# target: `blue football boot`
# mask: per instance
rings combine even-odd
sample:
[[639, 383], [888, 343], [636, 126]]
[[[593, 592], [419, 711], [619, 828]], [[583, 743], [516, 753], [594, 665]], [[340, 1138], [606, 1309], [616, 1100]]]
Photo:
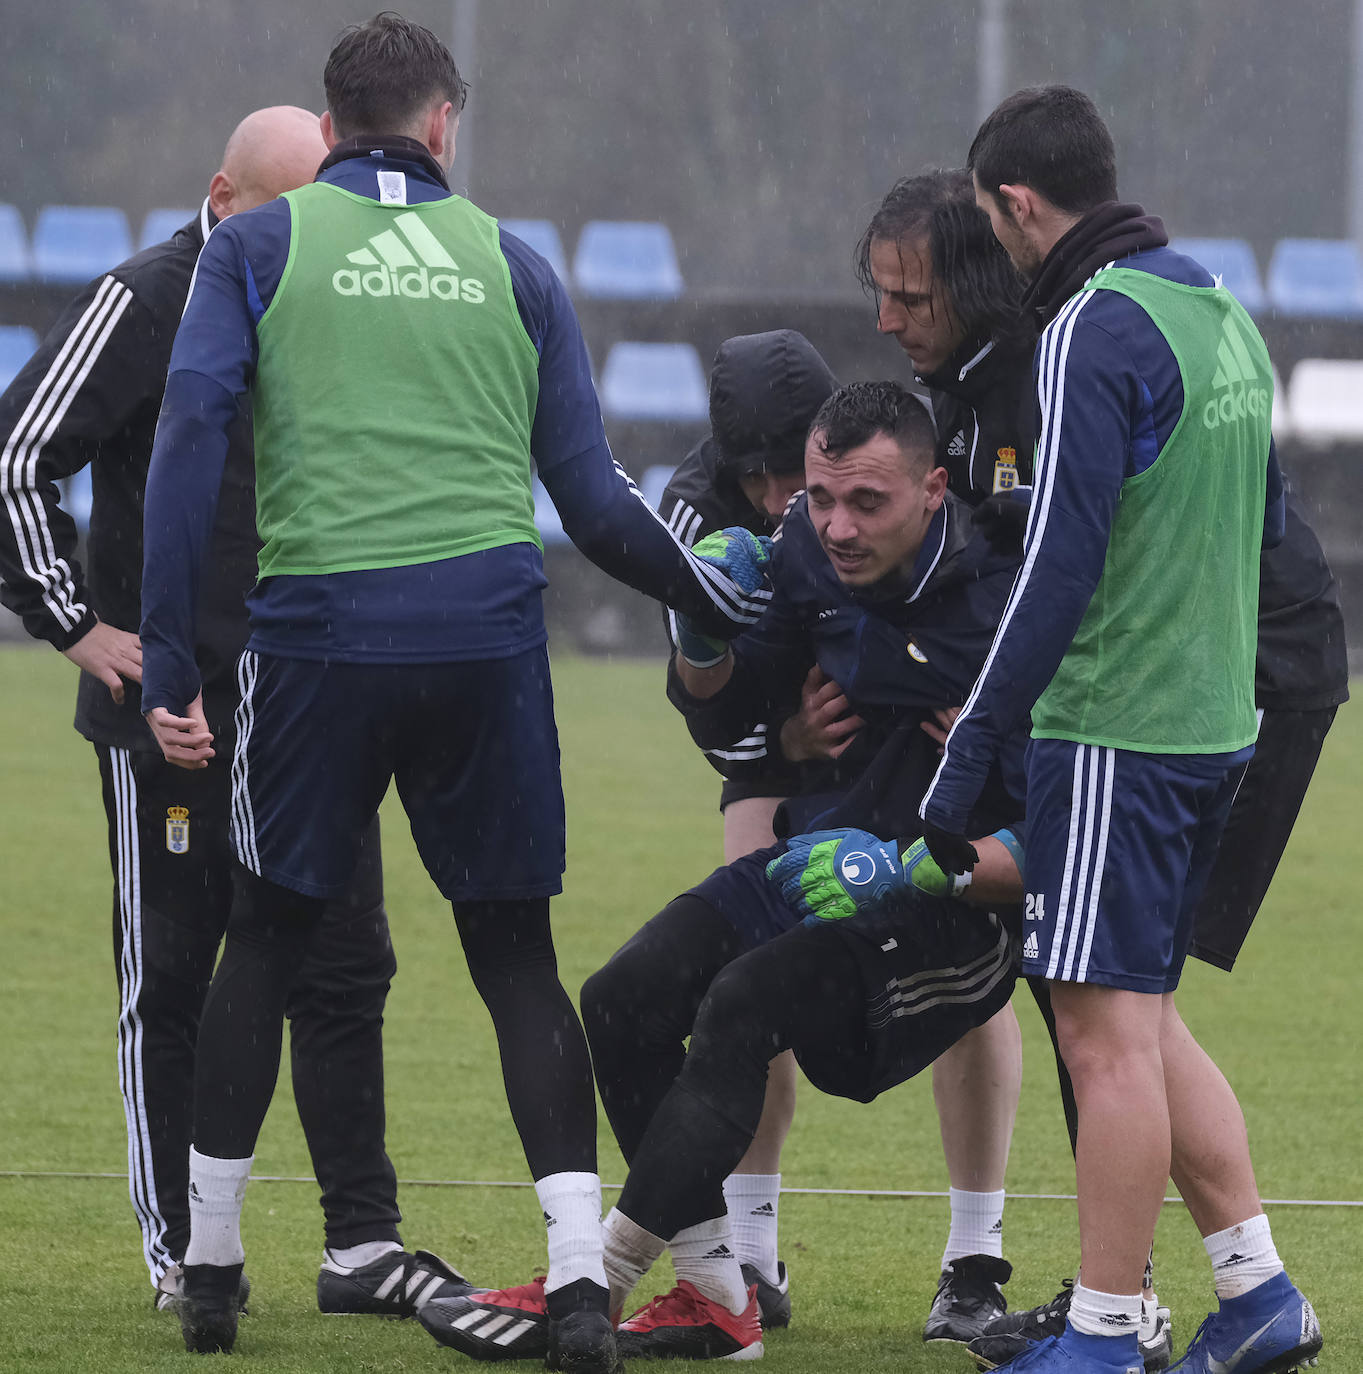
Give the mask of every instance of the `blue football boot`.
[[1315, 1365], [1323, 1343], [1318, 1321], [1312, 1307], [1283, 1272], [1240, 1297], [1225, 1300], [1203, 1322], [1182, 1358], [1170, 1367], [1168, 1374], [1288, 1374]]

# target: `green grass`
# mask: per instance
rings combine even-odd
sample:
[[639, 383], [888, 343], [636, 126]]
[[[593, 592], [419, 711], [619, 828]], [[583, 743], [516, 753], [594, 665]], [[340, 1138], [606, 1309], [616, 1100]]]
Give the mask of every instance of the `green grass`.
[[[183, 1371], [186, 1361], [174, 1320], [153, 1313], [123, 1178], [126, 1145], [116, 1084], [107, 848], [93, 752], [69, 729], [74, 683], [69, 665], [45, 649], [0, 649], [0, 690], [10, 723], [0, 738], [0, 869], [4, 875], [3, 959], [0, 963], [0, 1040], [5, 1047], [0, 1110], [0, 1169], [24, 1175], [0, 1177], [0, 1370]], [[1352, 853], [1363, 788], [1358, 769], [1363, 719], [1344, 708], [1275, 888], [1234, 976], [1191, 964], [1180, 1000], [1185, 1017], [1240, 1092], [1266, 1197], [1355, 1199], [1363, 1195], [1361, 1016], [1354, 986], [1363, 955]], [[717, 783], [663, 697], [661, 665], [568, 660], [555, 665], [569, 812], [569, 874], [554, 916], [565, 981], [573, 990], [648, 916], [720, 861]], [[525, 1181], [525, 1168], [500, 1089], [494, 1039], [463, 966], [449, 914], [420, 870], [399, 809], [385, 811], [388, 900], [400, 968], [387, 1015], [389, 1147], [402, 1180]], [[959, 1349], [924, 1348], [916, 1335], [933, 1288], [946, 1224], [945, 1199], [794, 1195], [783, 1199], [783, 1252], [794, 1276], [795, 1326], [769, 1339], [767, 1361], [796, 1374], [830, 1370], [938, 1371], [971, 1368]], [[322, 1237], [314, 1184], [258, 1181], [249, 1192], [243, 1228], [255, 1293], [233, 1359], [252, 1370], [414, 1371], [462, 1364], [414, 1325], [322, 1319], [312, 1296]], [[944, 1191], [946, 1179], [926, 1076], [863, 1108], [804, 1089], [783, 1164], [788, 1187]], [[407, 1185], [401, 1191], [408, 1245], [435, 1249], [485, 1283], [521, 1282], [542, 1262], [543, 1236], [532, 1191], [520, 1188]], [[1358, 1209], [1270, 1208], [1279, 1249], [1318, 1308], [1328, 1337], [1323, 1369], [1363, 1372], [1363, 1317], [1357, 1296], [1363, 1253]], [[1021, 997], [1027, 1068], [1008, 1182], [1013, 1193], [1072, 1192], [1073, 1180], [1045, 1037], [1029, 998]], [[1077, 1261], [1073, 1204], [1012, 1200], [1005, 1221], [1015, 1306], [1047, 1298]], [[1182, 1208], [1167, 1207], [1160, 1226], [1158, 1287], [1185, 1341], [1210, 1303], [1206, 1257]], [[284, 1084], [258, 1147], [256, 1174], [301, 1178], [310, 1166]], [[624, 1170], [602, 1123], [602, 1176], [619, 1183]]]

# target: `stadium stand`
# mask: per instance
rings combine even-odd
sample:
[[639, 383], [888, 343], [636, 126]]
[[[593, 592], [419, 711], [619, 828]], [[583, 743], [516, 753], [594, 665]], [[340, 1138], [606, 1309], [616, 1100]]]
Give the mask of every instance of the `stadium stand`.
[[12, 326], [0, 326], [0, 390], [6, 389], [38, 346], [38, 337], [35, 331], [25, 325]]
[[12, 283], [26, 281], [31, 273], [26, 232], [21, 215], [14, 205], [0, 204], [0, 281]]
[[1291, 374], [1288, 393], [1292, 427], [1297, 438], [1307, 443], [1322, 445], [1363, 440], [1363, 360], [1332, 360], [1307, 358], [1299, 362]]
[[1268, 272], [1268, 292], [1271, 303], [1278, 311], [1301, 316], [1325, 316], [1348, 319], [1363, 319], [1363, 259], [1356, 244], [1347, 240], [1285, 238], [1275, 246]]
[[674, 299], [682, 294], [683, 283], [670, 231], [662, 223], [619, 221], [590, 221], [583, 227], [574, 256], [573, 273], [576, 290], [588, 297], [622, 299]]
[[38, 280], [53, 284], [80, 285], [108, 270], [132, 254], [132, 240], [127, 220], [122, 210], [113, 207], [47, 206], [39, 212], [32, 239], [33, 274]]
[[1212, 274], [1221, 277], [1223, 284], [1249, 312], [1257, 313], [1263, 310], [1267, 302], [1255, 254], [1250, 244], [1243, 238], [1178, 238], [1169, 244], [1174, 250], [1199, 262]]
[[603, 411], [609, 419], [690, 422], [708, 419], [708, 391], [699, 356], [692, 344], [619, 342], [611, 346], [603, 370], [600, 388]]
[[179, 209], [162, 207], [149, 211], [144, 220], [141, 234], [138, 244], [139, 251], [145, 249], [170, 238], [175, 231], [197, 217], [198, 213], [197, 209]]
[[551, 221], [543, 219], [502, 219], [498, 221], [502, 228], [519, 238], [544, 257], [564, 283], [568, 285], [569, 277], [566, 256], [558, 229]]

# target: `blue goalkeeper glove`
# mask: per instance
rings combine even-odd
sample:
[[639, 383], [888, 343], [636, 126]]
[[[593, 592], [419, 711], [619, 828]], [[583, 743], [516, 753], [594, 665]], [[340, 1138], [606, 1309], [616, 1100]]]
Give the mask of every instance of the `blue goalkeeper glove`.
[[811, 925], [848, 917], [892, 903], [912, 888], [937, 897], [959, 897], [970, 882], [970, 874], [956, 875], [945, 874], [932, 858], [923, 840], [916, 840], [900, 857], [895, 845], [859, 829], [820, 830], [790, 838], [785, 853], [767, 864], [767, 878], [780, 888], [783, 899]]
[[771, 556], [772, 541], [768, 537], [755, 535], [743, 527], [735, 526], [713, 532], [692, 545], [691, 552], [703, 561], [720, 570], [745, 593], [753, 592], [762, 585]]
[[[762, 585], [770, 559], [771, 539], [754, 535], [743, 527], [731, 527], [706, 535], [692, 547], [692, 552], [703, 562], [719, 570], [745, 594], [754, 591]], [[676, 613], [675, 620], [677, 645], [684, 659], [697, 668], [713, 667], [723, 660], [728, 646], [723, 639], [699, 632], [682, 613]], [[735, 624], [735, 634], [743, 627]]]

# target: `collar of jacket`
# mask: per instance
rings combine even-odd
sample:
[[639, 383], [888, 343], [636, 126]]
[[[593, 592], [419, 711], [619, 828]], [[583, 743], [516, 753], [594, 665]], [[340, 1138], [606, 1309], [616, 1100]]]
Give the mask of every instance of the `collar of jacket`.
[[427, 147], [419, 141], [403, 135], [377, 135], [349, 138], [336, 144], [319, 167], [318, 175], [346, 160], [369, 157], [415, 163], [446, 190], [450, 189], [445, 173]]
[[917, 381], [932, 390], [941, 392], [969, 401], [979, 398], [997, 385], [1000, 373], [1022, 359], [1030, 360], [1035, 338], [1029, 338], [1024, 345], [995, 338], [982, 342], [978, 338], [966, 341], [938, 370], [928, 374], [916, 374]]
[[1045, 328], [1067, 302], [1097, 270], [1116, 260], [1144, 250], [1168, 245], [1168, 235], [1160, 218], [1146, 215], [1141, 206], [1133, 203], [1105, 202], [1084, 215], [1052, 248], [1023, 298], [1022, 313], [1034, 315], [1039, 327]]

